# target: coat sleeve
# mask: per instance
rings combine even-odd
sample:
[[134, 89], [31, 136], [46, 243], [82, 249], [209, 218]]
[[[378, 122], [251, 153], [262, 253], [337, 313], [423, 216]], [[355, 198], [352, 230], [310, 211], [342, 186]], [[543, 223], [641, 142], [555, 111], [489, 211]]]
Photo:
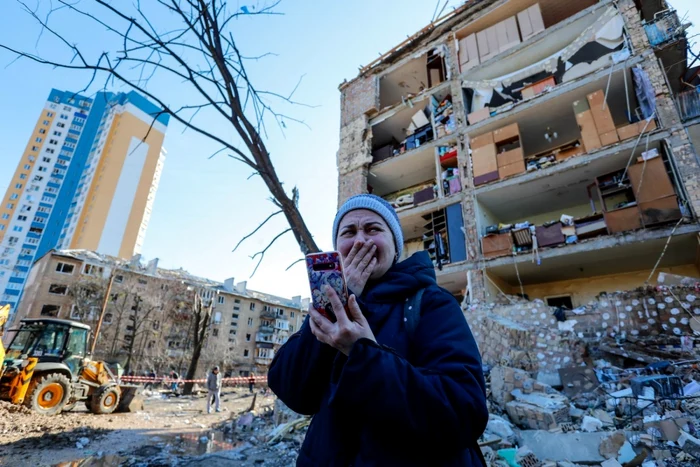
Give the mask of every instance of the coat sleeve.
[[424, 294], [421, 306], [422, 315], [411, 343], [412, 364], [389, 348], [363, 338], [355, 344], [342, 368], [334, 368], [334, 383], [329, 403], [349, 408], [379, 429], [389, 429], [409, 440], [421, 439], [426, 445], [462, 447], [474, 447], [474, 442], [483, 432], [488, 421], [484, 378], [478, 349], [458, 303], [450, 294], [436, 287], [430, 287]]
[[279, 398], [290, 408], [299, 414], [312, 415], [319, 411], [322, 398], [329, 385], [330, 375], [337, 351], [327, 345], [320, 343], [312, 333], [309, 324], [308, 316], [299, 331], [291, 336], [276, 354], [268, 372], [268, 385]]

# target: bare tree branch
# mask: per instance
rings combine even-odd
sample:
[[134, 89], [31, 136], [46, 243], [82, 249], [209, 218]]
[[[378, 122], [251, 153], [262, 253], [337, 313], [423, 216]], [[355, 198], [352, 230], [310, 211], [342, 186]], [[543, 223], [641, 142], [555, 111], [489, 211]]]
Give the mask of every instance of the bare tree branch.
[[241, 239], [232, 251], [233, 252], [235, 252], [240, 245], [242, 243], [247, 239], [254, 235], [257, 231], [261, 228], [273, 217], [283, 212], [282, 210], [274, 212], [270, 215], [260, 224], [258, 226], [255, 230]]
[[251, 259], [255, 259], [255, 257], [260, 256], [260, 258], [254, 270], [250, 277], [252, 278], [256, 272], [263, 259], [265, 254], [270, 247], [281, 237], [285, 234], [291, 231], [291, 228], [288, 228], [274, 237], [272, 241], [262, 250], [258, 252], [251, 256]]

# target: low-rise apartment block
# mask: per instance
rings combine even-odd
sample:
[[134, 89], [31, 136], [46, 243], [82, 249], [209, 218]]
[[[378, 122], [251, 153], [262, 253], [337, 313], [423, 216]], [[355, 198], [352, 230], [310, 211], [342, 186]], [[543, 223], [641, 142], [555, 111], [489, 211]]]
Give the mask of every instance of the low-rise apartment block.
[[192, 350], [192, 317], [195, 293], [202, 299], [203, 307], [210, 312], [208, 335], [203, 348], [199, 371], [205, 373], [209, 366], [220, 365], [227, 374], [246, 375], [251, 372], [265, 373], [276, 351], [287, 339], [290, 334], [299, 330], [308, 311], [308, 300], [297, 297], [287, 299], [248, 289], [245, 282], [234, 283], [233, 277], [221, 283], [192, 275], [181, 269], [159, 269], [157, 258], [143, 265], [139, 254], [127, 261], [85, 250], [52, 250], [37, 261], [30, 271], [25, 292], [14, 319], [14, 323], [23, 318], [52, 317], [77, 320], [90, 325], [95, 331], [106, 296], [107, 303], [95, 356], [110, 361], [115, 361], [137, 372], [155, 370], [159, 372], [175, 370], [181, 373], [186, 370]]

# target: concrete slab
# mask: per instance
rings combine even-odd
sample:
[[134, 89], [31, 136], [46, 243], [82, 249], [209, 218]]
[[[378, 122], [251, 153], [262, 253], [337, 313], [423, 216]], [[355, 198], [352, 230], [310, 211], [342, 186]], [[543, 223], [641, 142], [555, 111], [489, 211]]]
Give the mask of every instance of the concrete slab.
[[577, 463], [601, 463], [606, 460], [599, 452], [600, 443], [610, 434], [606, 432], [588, 433], [552, 433], [542, 430], [527, 430], [520, 433], [523, 442], [522, 445], [529, 447], [540, 460], [567, 461]]

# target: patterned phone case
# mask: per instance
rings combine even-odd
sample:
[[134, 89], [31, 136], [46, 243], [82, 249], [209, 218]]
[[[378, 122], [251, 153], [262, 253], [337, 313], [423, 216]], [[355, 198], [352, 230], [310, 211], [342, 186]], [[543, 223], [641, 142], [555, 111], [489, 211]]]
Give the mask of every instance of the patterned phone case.
[[338, 252], [334, 252], [313, 253], [306, 256], [306, 263], [310, 286], [313, 307], [320, 313], [327, 317], [331, 322], [336, 322], [336, 317], [331, 304], [323, 292], [323, 286], [328, 285], [334, 289], [347, 311], [347, 305], [348, 295], [346, 283], [344, 276], [341, 257]]

